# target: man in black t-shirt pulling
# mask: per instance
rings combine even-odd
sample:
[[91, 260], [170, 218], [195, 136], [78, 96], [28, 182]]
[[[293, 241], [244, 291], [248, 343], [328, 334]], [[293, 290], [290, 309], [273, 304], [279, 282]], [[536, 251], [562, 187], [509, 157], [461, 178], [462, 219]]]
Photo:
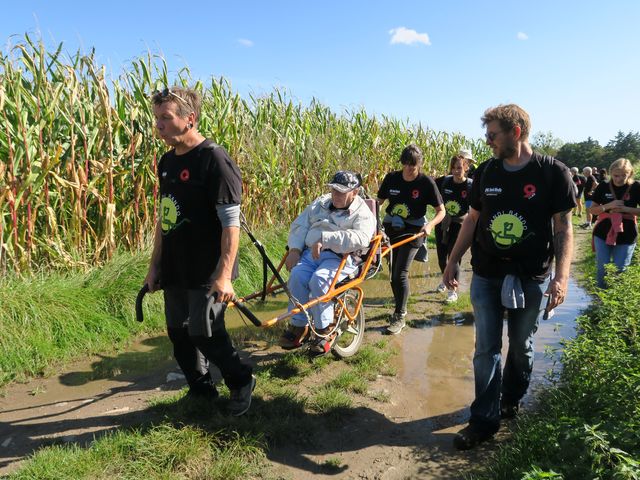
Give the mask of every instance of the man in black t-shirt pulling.
[[[450, 288], [457, 286], [454, 273], [457, 263], [467, 249], [471, 246], [473, 272], [470, 293], [475, 318], [476, 340], [474, 357], [475, 399], [472, 405], [470, 423], [455, 436], [454, 445], [459, 449], [469, 449], [492, 437], [499, 428], [501, 418], [511, 418], [518, 413], [520, 400], [527, 391], [533, 364], [533, 338], [541, 311], [549, 312], [565, 300], [573, 246], [572, 239], [571, 210], [576, 204], [574, 186], [567, 167], [554, 159], [534, 153], [527, 139], [530, 129], [529, 116], [521, 107], [511, 104], [488, 109], [482, 118], [486, 131], [486, 141], [493, 151], [493, 158], [480, 165], [474, 175], [469, 212], [464, 221], [443, 275], [443, 283]], [[506, 309], [509, 349], [503, 372], [501, 366], [503, 316]], [[552, 280], [547, 279], [555, 256], [555, 274]], [[549, 297], [546, 309], [542, 305], [543, 296]]]
[[[243, 415], [249, 408], [255, 383], [251, 367], [241, 362], [224, 326], [224, 312], [226, 305], [235, 295], [231, 281], [237, 274], [237, 253], [239, 240], [240, 208], [242, 185], [239, 169], [224, 149], [201, 135], [197, 129], [200, 113], [201, 99], [196, 91], [180, 88], [172, 88], [157, 92], [152, 97], [153, 111], [159, 136], [172, 149], [163, 155], [158, 165], [158, 174], [160, 185], [160, 213], [155, 232], [153, 252], [145, 282], [151, 292], [163, 288], [168, 335], [174, 347], [174, 355], [189, 384], [189, 395], [217, 398], [218, 393], [208, 371], [207, 360], [218, 367], [230, 391], [229, 412], [235, 416]], [[210, 313], [206, 310], [211, 295], [217, 300]]]

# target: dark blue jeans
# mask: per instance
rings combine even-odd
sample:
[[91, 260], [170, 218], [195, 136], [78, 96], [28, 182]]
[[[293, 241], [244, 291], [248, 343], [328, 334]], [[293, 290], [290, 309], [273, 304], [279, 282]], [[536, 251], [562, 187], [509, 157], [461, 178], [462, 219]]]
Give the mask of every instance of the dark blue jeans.
[[[500, 403], [501, 395], [506, 401], [517, 402], [523, 397], [528, 388], [533, 365], [533, 335], [537, 330], [540, 313], [544, 308], [543, 295], [549, 283], [522, 278], [522, 287], [525, 297], [525, 308], [517, 309], [506, 309], [501, 303], [501, 290], [503, 278], [488, 278], [473, 274], [471, 283], [470, 294], [475, 318], [476, 346], [473, 360], [475, 381], [475, 399], [471, 406], [471, 416], [470, 423], [481, 429], [494, 433], [500, 428]], [[507, 311], [507, 324], [509, 344], [507, 357], [503, 372], [501, 362], [502, 336], [505, 310]]]

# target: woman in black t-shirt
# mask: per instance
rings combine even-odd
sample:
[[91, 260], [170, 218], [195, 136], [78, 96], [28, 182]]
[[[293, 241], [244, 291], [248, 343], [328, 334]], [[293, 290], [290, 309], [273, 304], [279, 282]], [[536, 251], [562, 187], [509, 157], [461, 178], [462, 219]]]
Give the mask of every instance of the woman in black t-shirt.
[[596, 255], [597, 273], [597, 285], [601, 288], [606, 288], [605, 275], [605, 264], [614, 263], [619, 271], [623, 270], [630, 264], [637, 240], [638, 231], [635, 217], [640, 213], [640, 183], [633, 180], [633, 169], [629, 160], [621, 158], [611, 164], [609, 171], [612, 180], [600, 183], [593, 193], [591, 207], [587, 210], [594, 215], [598, 214], [598, 220], [593, 231], [593, 244]]
[[[450, 175], [438, 178], [436, 182], [444, 203], [446, 214], [442, 222], [435, 226], [435, 233], [438, 261], [441, 272], [444, 272], [449, 256], [458, 237], [462, 222], [468, 213], [470, 192], [472, 181], [466, 176], [469, 165], [467, 159], [460, 155], [451, 157], [449, 168]], [[454, 302], [459, 297], [454, 289], [448, 291], [447, 302]], [[437, 288], [440, 293], [447, 290], [442, 282]], [[459, 281], [459, 267], [460, 261], [454, 277]]]
[[[404, 149], [401, 155], [402, 170], [389, 173], [385, 176], [377, 195], [380, 204], [387, 200], [389, 202], [383, 222], [386, 232], [393, 243], [422, 231], [427, 237], [445, 215], [445, 211], [440, 194], [433, 180], [420, 172], [423, 159], [422, 150], [412, 143]], [[424, 236], [392, 250], [391, 259], [391, 284], [395, 302], [395, 310], [389, 321], [388, 333], [398, 334], [405, 325], [406, 307], [409, 291], [408, 271], [412, 261], [424, 241]], [[427, 223], [426, 216], [427, 205], [432, 205], [436, 211], [435, 217]]]

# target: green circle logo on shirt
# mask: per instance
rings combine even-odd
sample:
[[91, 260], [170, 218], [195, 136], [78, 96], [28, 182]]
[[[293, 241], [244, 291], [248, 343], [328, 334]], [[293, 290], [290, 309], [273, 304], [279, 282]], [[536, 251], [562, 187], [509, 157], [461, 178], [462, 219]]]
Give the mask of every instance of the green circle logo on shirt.
[[492, 219], [490, 226], [490, 230], [493, 236], [494, 242], [498, 248], [508, 248], [516, 244], [521, 241], [524, 233], [525, 227], [522, 220], [518, 216], [511, 214], [500, 214]]
[[407, 205], [405, 204], [397, 204], [395, 205], [394, 205], [391, 211], [391, 215], [397, 215], [403, 218], [408, 218], [409, 214], [409, 209]]
[[456, 201], [454, 200], [450, 200], [445, 203], [445, 208], [447, 213], [451, 216], [456, 216], [460, 213], [461, 209], [461, 208], [460, 204]]
[[176, 227], [176, 223], [178, 218], [178, 208], [176, 203], [174, 199], [170, 196], [162, 197], [160, 205], [161, 219], [161, 223], [162, 231], [166, 233], [172, 230]]

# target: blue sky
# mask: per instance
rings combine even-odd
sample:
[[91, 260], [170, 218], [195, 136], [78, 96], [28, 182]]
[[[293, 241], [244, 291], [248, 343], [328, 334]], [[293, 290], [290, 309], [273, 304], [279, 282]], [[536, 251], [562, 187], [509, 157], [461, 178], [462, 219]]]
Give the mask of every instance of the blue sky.
[[293, 97], [306, 104], [313, 96], [337, 111], [362, 107], [372, 114], [384, 114], [447, 132], [457, 131], [474, 138], [484, 135], [479, 119], [486, 107], [515, 101], [530, 113], [534, 132], [548, 131], [565, 141], [581, 141], [590, 136], [605, 145], [619, 131], [640, 131], [640, 2], [632, 0], [506, 2], [502, 1], [332, 1], [211, 1], [207, 2], [123, 1], [96, 2], [19, 0], [2, 2], [0, 34], [4, 51], [26, 32], [40, 35], [49, 47], [63, 42], [67, 51], [96, 49], [97, 57], [117, 77], [131, 60], [149, 51], [163, 54], [173, 72], [187, 65], [197, 78], [225, 76], [242, 95], [268, 93], [274, 86], [285, 87]]

